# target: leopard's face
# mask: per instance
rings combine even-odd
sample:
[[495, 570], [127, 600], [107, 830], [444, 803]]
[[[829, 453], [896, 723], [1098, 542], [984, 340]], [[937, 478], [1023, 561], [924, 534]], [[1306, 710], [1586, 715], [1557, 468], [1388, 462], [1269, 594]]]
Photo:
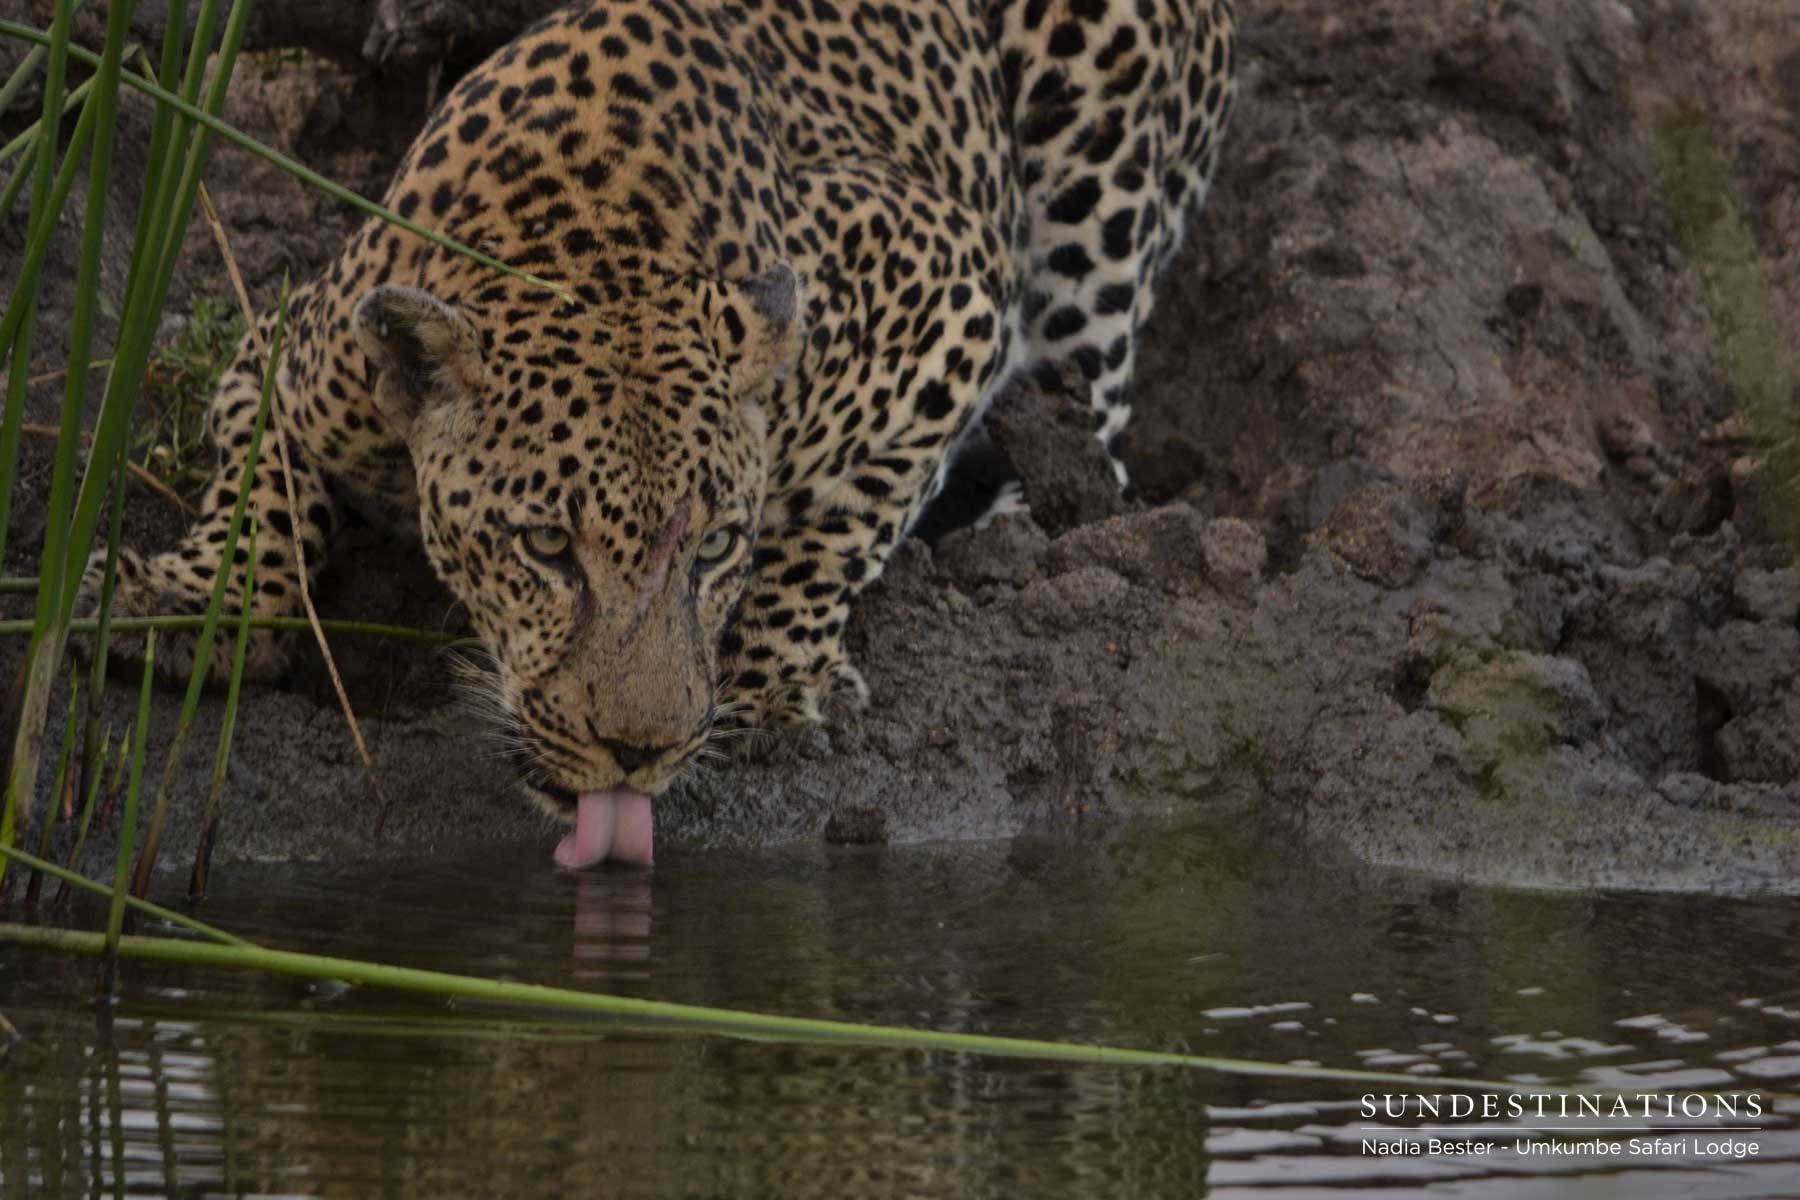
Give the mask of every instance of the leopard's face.
[[792, 353], [793, 278], [783, 267], [771, 286], [674, 283], [626, 305], [508, 310], [503, 329], [412, 289], [378, 288], [357, 306], [358, 335], [381, 374], [376, 395], [382, 416], [404, 431], [416, 473], [423, 542], [441, 578], [463, 602], [494, 664], [492, 689], [505, 746], [535, 797], [567, 817], [581, 793], [624, 786], [655, 796], [668, 788], [710, 739], [717, 718], [718, 646], [750, 573], [768, 472], [760, 401]]

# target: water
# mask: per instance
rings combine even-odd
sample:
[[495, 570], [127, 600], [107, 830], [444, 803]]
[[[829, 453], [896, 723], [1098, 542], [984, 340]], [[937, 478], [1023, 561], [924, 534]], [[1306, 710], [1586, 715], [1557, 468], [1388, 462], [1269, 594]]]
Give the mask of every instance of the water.
[[[627, 871], [555, 874], [542, 847], [462, 854], [407, 867], [221, 868], [202, 916], [268, 945], [661, 999], [808, 1016], [1412, 1072], [1428, 1090], [1432, 1073], [1613, 1085], [1792, 1089], [1800, 1070], [1800, 915], [1796, 904], [1648, 896], [1496, 892], [1294, 860], [1282, 836], [1198, 829], [1095, 842], [667, 855], [652, 876]], [[6, 1195], [199, 1195], [744, 1197], [1321, 1197], [1800, 1196], [1800, 1103], [1769, 1100], [1753, 1157], [1514, 1154], [1413, 1156], [1364, 1153], [1369, 1121], [1360, 1110], [1363, 1085], [1154, 1070], [1078, 1068], [935, 1054], [660, 1036], [599, 1023], [504, 1037], [490, 1009], [250, 975], [129, 965], [109, 1026], [92, 1008], [93, 962], [0, 949], [0, 1009], [27, 1039], [0, 1062], [0, 1173]]]

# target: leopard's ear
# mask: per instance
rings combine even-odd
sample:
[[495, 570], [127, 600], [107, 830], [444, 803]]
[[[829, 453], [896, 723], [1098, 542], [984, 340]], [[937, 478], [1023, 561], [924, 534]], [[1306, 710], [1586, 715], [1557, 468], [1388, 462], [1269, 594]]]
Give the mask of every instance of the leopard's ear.
[[478, 330], [458, 309], [415, 287], [379, 286], [366, 293], [354, 308], [353, 323], [357, 340], [370, 364], [380, 372], [373, 391], [377, 409], [397, 435], [405, 437], [419, 413], [428, 405], [475, 386], [480, 376], [482, 345]]
[[789, 372], [799, 356], [804, 332], [799, 314], [801, 283], [791, 266], [783, 261], [748, 279], [710, 283], [706, 290], [705, 301], [717, 340], [729, 367], [733, 390], [739, 397], [758, 398]]

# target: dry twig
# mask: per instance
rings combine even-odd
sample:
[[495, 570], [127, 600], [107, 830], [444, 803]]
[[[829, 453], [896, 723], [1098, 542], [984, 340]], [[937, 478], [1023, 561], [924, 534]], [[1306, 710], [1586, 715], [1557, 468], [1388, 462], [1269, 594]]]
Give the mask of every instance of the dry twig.
[[[183, 510], [187, 514], [192, 515], [193, 509], [184, 498], [137, 463], [126, 459], [126, 468], [141, 482]], [[22, 432], [36, 436], [60, 438], [60, 430], [53, 426], [31, 423], [21, 423]], [[81, 435], [85, 441], [91, 441], [93, 437], [92, 431], [82, 430]]]

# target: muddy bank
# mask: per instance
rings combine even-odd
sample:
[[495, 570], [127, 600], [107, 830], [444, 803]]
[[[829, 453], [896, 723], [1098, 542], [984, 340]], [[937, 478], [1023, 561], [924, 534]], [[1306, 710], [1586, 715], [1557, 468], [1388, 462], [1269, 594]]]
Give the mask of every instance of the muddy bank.
[[[1275, 824], [1328, 853], [1485, 881], [1735, 891], [1792, 889], [1800, 871], [1800, 575], [1774, 537], [1769, 485], [1742, 417], [1744, 378], [1715, 329], [1716, 303], [1667, 203], [1667, 122], [1698, 117], [1713, 135], [1751, 243], [1768, 326], [1800, 345], [1800, 52], [1781, 36], [1783, 4], [1524, 3], [1490, 11], [1428, 0], [1346, 8], [1309, 0], [1245, 11], [1244, 100], [1212, 205], [1165, 288], [1141, 359], [1138, 410], [1126, 450], [1140, 494], [1129, 506], [1108, 495], [1065, 397], [1018, 393], [997, 406], [994, 435], [1024, 473], [1033, 515], [904, 547], [860, 606], [851, 634], [874, 698], [867, 715], [781, 744], [766, 761], [700, 777], [658, 809], [663, 847], [987, 837], [1040, 828], [1101, 837], [1131, 819], [1178, 820], [1204, 806]], [[486, 839], [553, 839], [543, 820], [508, 797], [504, 769], [482, 755], [479, 724], [446, 703], [448, 671], [439, 656], [346, 642], [340, 649], [390, 803], [383, 827], [317, 664], [246, 700], [220, 852], [223, 858], [405, 857]], [[234, 119], [371, 192], [406, 136], [398, 106], [377, 118], [367, 96], [426, 94], [425, 77], [312, 58], [250, 70], [234, 90]], [[344, 217], [264, 168], [222, 153], [213, 184], [257, 296], [330, 255]], [[440, 627], [457, 621], [416, 554], [366, 530], [321, 587], [329, 611]], [[200, 754], [178, 793], [171, 857], [185, 859], [203, 788]], [[217, 258], [197, 231], [181, 287], [219, 289]], [[34, 538], [15, 532], [7, 569], [29, 562]], [[194, 744], [209, 747], [218, 716], [209, 708]], [[122, 683], [109, 701], [121, 717], [133, 698]], [[139, 541], [172, 535], [145, 517]]]

